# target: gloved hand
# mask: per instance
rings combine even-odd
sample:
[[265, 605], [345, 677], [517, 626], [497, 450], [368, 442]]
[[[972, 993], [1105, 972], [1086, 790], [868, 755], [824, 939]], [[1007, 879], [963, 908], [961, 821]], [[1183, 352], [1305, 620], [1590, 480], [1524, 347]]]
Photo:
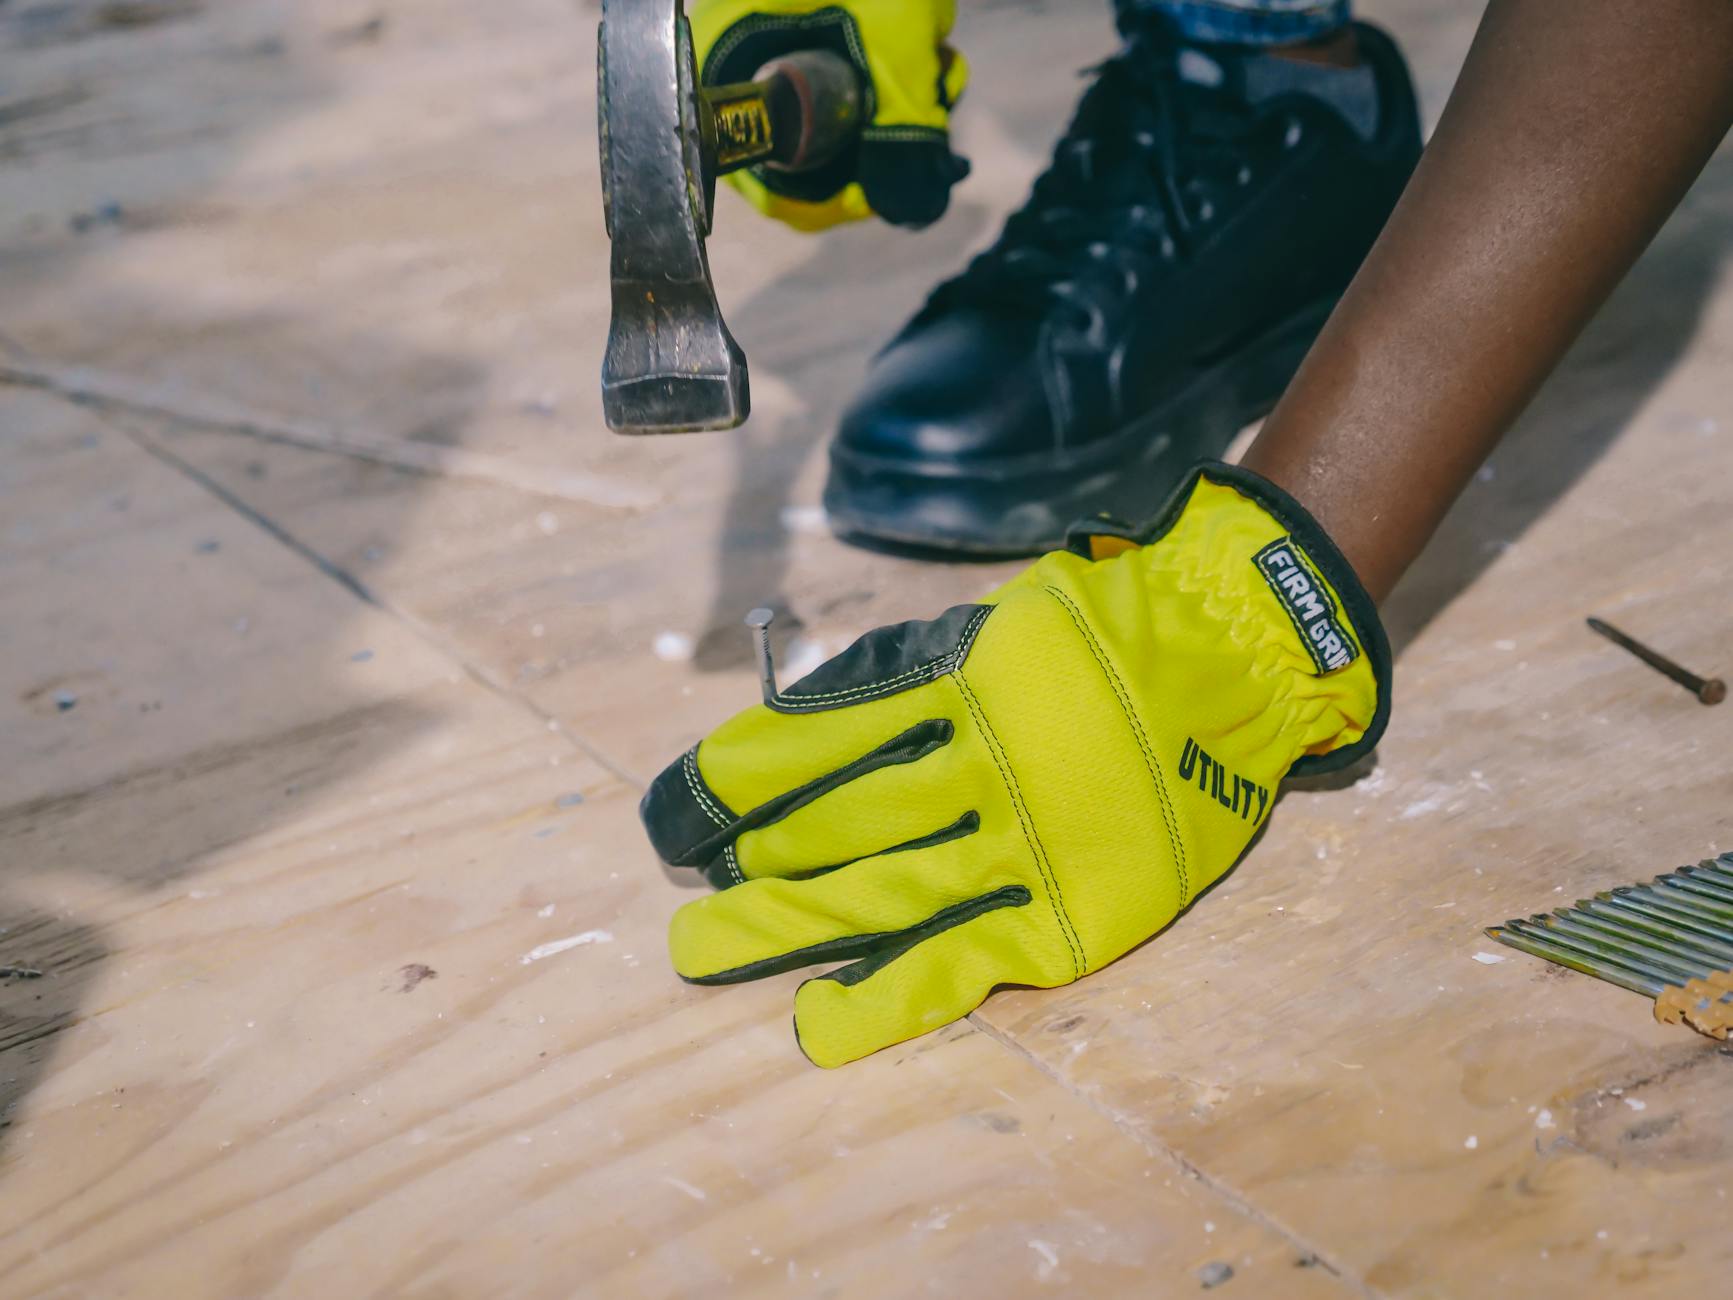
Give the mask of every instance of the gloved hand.
[[983, 604], [954, 607], [934, 620], [878, 628], [777, 696], [734, 717], [657, 777], [640, 808], [654, 847], [670, 865], [697, 867], [723, 890], [685, 905], [673, 917], [669, 946], [676, 971], [697, 984], [743, 981], [821, 962], [848, 963], [801, 984], [794, 999], [797, 1040], [814, 1063], [832, 1067], [951, 1022], [975, 1008], [998, 983], [1061, 986], [1103, 966], [1157, 932], [1235, 862], [1267, 814], [1283, 775], [1339, 768], [1372, 748], [1388, 716], [1389, 651], [1374, 608], [1347, 563], [1307, 512], [1274, 486], [1243, 470], [1206, 464], [1186, 482], [1158, 521], [1140, 535], [1108, 522], [1039, 561]]
[[688, 11], [701, 83], [715, 85], [751, 80], [766, 61], [797, 50], [825, 49], [847, 58], [861, 71], [867, 91], [866, 118], [859, 145], [822, 167], [795, 174], [757, 166], [725, 177], [758, 209], [801, 230], [815, 230], [876, 214], [894, 224], [919, 227], [935, 221], [947, 207], [950, 187], [967, 174], [967, 163], [949, 151], [948, 115], [967, 82], [967, 67], [962, 57], [944, 42], [954, 22], [954, 0], [698, 0]]

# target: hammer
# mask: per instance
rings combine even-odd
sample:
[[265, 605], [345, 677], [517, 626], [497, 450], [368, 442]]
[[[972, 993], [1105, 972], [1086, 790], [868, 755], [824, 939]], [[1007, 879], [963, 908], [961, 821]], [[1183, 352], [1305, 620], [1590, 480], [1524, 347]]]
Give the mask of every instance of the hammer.
[[682, 0], [604, 0], [598, 43], [598, 117], [604, 213], [611, 246], [612, 316], [602, 371], [603, 409], [610, 429], [635, 434], [725, 429], [741, 425], [750, 410], [747, 359], [723, 322], [708, 264], [704, 242], [712, 226], [716, 176], [758, 163], [793, 172], [821, 166], [855, 143], [863, 118], [863, 79], [849, 60], [818, 50], [790, 53], [764, 66], [751, 83], [700, 87]]

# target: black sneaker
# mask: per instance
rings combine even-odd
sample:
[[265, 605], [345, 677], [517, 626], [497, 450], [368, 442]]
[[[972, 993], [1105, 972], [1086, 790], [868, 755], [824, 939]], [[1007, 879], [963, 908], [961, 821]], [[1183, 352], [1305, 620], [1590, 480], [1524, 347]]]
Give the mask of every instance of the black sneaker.
[[1369, 25], [1355, 24], [1365, 73], [1334, 73], [1329, 100], [1302, 87], [1322, 72], [1243, 49], [1181, 46], [1159, 22], [1129, 27], [1125, 47], [1099, 69], [1049, 167], [994, 245], [944, 285], [874, 361], [864, 389], [842, 419], [824, 499], [834, 528], [843, 537], [986, 555], [1032, 554], [1061, 544], [1067, 524], [1100, 511], [1135, 520], [1154, 512], [1191, 462], [1220, 454], [1239, 429], [1271, 408], [1384, 223], [1417, 160], [1420, 144], [1415, 99], [1404, 61], [1390, 39]]

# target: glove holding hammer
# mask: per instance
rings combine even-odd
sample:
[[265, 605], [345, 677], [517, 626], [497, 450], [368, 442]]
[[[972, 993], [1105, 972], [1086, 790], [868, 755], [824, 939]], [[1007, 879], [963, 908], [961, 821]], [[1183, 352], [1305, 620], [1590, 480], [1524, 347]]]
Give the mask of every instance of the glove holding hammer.
[[967, 81], [966, 60], [945, 42], [954, 23], [955, 0], [847, 0], [841, 4], [817, 0], [698, 0], [688, 10], [700, 83], [707, 88], [749, 82], [771, 62], [797, 52], [826, 51], [846, 60], [859, 74], [864, 100], [859, 140], [822, 166], [799, 172], [761, 164], [725, 177], [757, 209], [795, 228], [812, 231], [876, 215], [895, 225], [918, 228], [937, 220], [947, 208], [950, 188], [968, 174], [968, 162], [951, 152], [947, 120]]
[[713, 224], [715, 181], [724, 177], [761, 210], [799, 229], [814, 230], [875, 214], [895, 224], [918, 228], [939, 218], [968, 165], [949, 150], [948, 113], [967, 79], [964, 60], [943, 43], [954, 18], [954, 0], [856, 0], [820, 7], [819, 0], [701, 0], [688, 19], [680, 0], [604, 0], [598, 40], [598, 146], [605, 220], [611, 242], [612, 317], [602, 369], [603, 412], [610, 429], [627, 434], [652, 434], [733, 428], [748, 418], [750, 399], [747, 359], [722, 320], [704, 246]]

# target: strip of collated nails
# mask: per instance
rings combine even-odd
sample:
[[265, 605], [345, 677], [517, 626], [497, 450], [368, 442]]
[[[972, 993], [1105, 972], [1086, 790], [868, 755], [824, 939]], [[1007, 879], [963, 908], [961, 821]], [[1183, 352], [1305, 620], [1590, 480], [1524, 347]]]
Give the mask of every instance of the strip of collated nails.
[[1733, 852], [1638, 884], [1603, 891], [1568, 908], [1489, 928], [1487, 934], [1502, 944], [1653, 998], [1656, 1019], [1666, 1024], [1685, 1024], [1711, 1037], [1725, 1040], [1733, 1028]]

